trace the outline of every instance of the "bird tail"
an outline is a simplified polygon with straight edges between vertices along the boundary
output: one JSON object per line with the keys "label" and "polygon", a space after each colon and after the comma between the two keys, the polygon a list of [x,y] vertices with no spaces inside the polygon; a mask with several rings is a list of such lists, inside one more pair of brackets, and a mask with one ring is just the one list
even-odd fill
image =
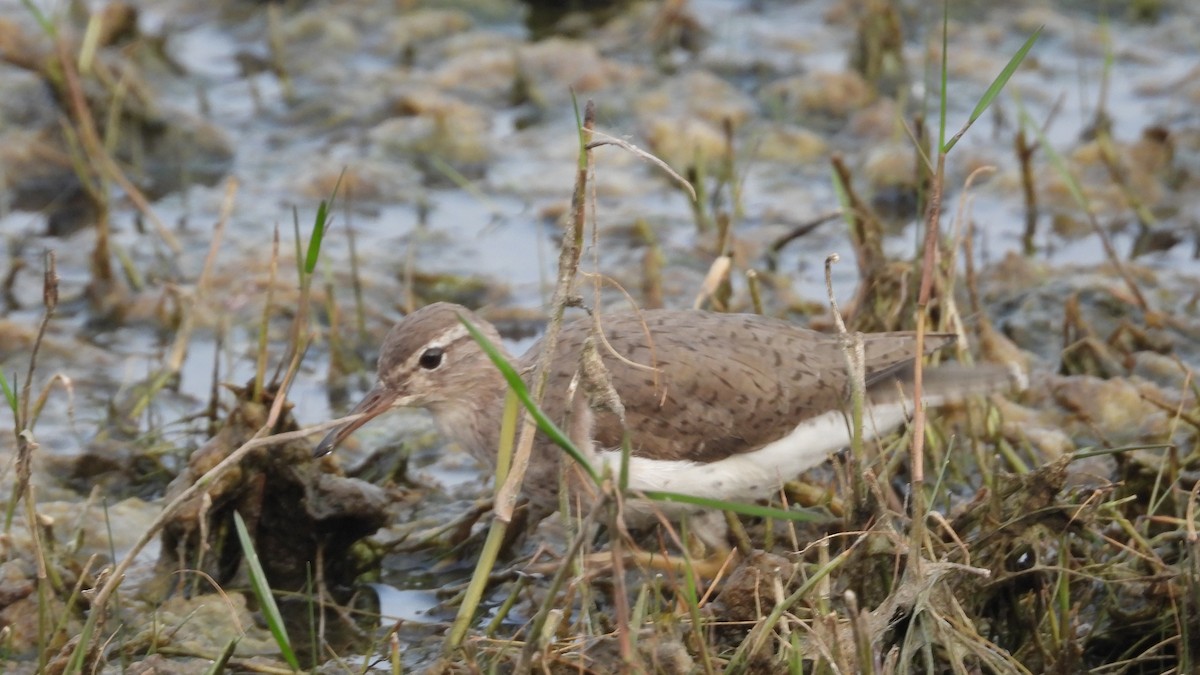
{"label": "bird tail", "polygon": [[[1027,376],[1016,363],[969,365],[949,363],[939,366],[923,368],[922,381],[922,398],[927,405],[936,406],[957,403],[972,395],[980,395],[1003,391],[1020,391],[1028,386]],[[903,400],[912,401],[914,393],[914,365],[909,363],[882,377],[876,377],[867,383],[867,397],[872,405],[892,403]]]}

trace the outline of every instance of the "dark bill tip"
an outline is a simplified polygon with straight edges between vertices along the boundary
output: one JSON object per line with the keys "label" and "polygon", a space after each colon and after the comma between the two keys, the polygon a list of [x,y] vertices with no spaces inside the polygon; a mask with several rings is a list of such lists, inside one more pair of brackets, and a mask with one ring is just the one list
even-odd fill
{"label": "dark bill tip", "polygon": [[346,427],[336,427],[327,434],[318,444],[315,448],[313,454],[313,458],[318,458],[323,457],[331,453],[340,443],[343,437],[341,431]]}
{"label": "dark bill tip", "polygon": [[355,420],[334,428],[318,443],[313,452],[313,458],[319,458],[331,453],[348,437],[356,430],[371,419],[390,409],[397,398],[397,394],[385,388],[381,384],[377,384],[348,414],[361,414],[362,416]]}

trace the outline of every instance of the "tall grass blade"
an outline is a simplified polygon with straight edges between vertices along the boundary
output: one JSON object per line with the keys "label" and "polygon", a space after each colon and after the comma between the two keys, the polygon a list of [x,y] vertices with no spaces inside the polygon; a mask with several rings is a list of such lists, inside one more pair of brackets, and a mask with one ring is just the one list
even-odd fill
{"label": "tall grass blade", "polygon": [[22,5],[33,17],[43,32],[49,37],[56,38],[58,34],[57,28],[54,22],[41,11],[36,2],[32,0],[21,0]]}
{"label": "tall grass blade", "polygon": [[[464,640],[490,578],[507,531],[508,523],[498,518],[493,518],[486,540],[461,603],[445,644],[448,652],[458,648]],[[513,448],[520,408],[519,402],[514,391],[510,389],[505,398],[505,406],[501,424],[500,444],[497,455],[495,482],[497,490],[502,486],[511,466]]]}
{"label": "tall grass blade", "polygon": [[1020,114],[1022,123],[1035,132],[1039,143],[1067,188],[1069,193],[1079,209],[1088,214],[1092,214],[1091,205],[1074,173],[1068,165],[1065,159],[1049,141],[1041,127],[1034,122],[1025,109],[1021,107]]}
{"label": "tall grass blade", "polygon": [[720,500],[678,493],[661,491],[646,491],[642,493],[649,499],[662,502],[691,504],[707,509],[727,511],[749,516],[799,522],[820,522],[829,520],[828,516],[817,512],[801,510],[796,511],[764,506],[752,503]]}
{"label": "tall grass blade", "polygon": [[[1041,34],[1044,26],[1039,26],[1029,37],[1018,51],[1013,55],[982,96],[963,127],[950,141],[943,146],[942,153],[948,153],[974,122],[978,120],[1007,84],[1016,70],[1021,64]],[[943,65],[946,60],[943,53]]]}
{"label": "tall grass blade", "polygon": [[302,247],[302,240],[298,208],[293,208],[293,221],[294,249],[295,260],[302,284],[308,283],[304,280],[308,277],[302,272],[306,267],[306,261]]}
{"label": "tall grass blade", "polygon": [[320,248],[328,218],[328,212],[329,204],[323,199],[318,206],[310,240],[305,260],[304,269],[306,274],[313,274],[318,257]]}
{"label": "tall grass blade", "polygon": [[234,516],[238,537],[242,547],[252,587],[270,631],[280,649],[282,656],[295,671],[300,671],[299,662],[293,650],[281,615],[242,517],[236,510]]}
{"label": "tall grass blade", "polygon": [[830,171],[832,183],[837,201],[839,205],[842,220],[853,229],[857,216],[854,212],[850,199],[849,193],[840,173],[832,165]]}
{"label": "tall grass blade", "polygon": [[226,671],[226,667],[235,650],[237,645],[241,638],[240,636],[231,639],[222,651],[218,658],[214,660],[210,668],[205,671],[205,675],[218,675]]}
{"label": "tall grass blade", "polygon": [[333,207],[342,181],[347,170],[343,168],[334,186],[329,199],[321,201],[318,207],[306,257],[304,269],[307,275],[312,275],[315,269],[323,239],[329,220],[329,213]]}
{"label": "tall grass blade", "polygon": [[596,470],[558,426],[546,416],[534,402],[524,382],[520,376],[488,338],[464,317],[458,316],[472,337],[500,371],[509,386],[533,417],[539,429],[585,470],[593,481],[599,484],[600,478]]}
{"label": "tall grass blade", "polygon": [[586,129],[574,87],[572,87],[570,91],[572,107],[575,117],[577,131],[579,139],[578,170],[582,171],[586,171],[588,163],[588,155],[587,151],[588,137],[588,129]]}
{"label": "tall grass blade", "polygon": [[447,654],[457,649],[464,641],[472,620],[490,580],[490,573],[506,534],[507,523],[493,517],[480,557],[481,563],[477,565],[466,590],[458,612],[447,636],[445,650]]}
{"label": "tall grass blade", "polygon": [[12,411],[14,420],[18,424],[23,423],[19,418],[19,399],[14,389],[16,380],[14,376],[14,384],[11,386],[6,377],[0,372],[0,386],[3,390],[4,396]]}

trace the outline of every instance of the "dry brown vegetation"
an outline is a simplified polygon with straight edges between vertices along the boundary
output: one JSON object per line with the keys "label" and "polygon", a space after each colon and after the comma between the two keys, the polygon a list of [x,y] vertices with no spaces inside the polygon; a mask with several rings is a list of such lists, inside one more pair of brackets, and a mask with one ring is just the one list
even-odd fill
{"label": "dry brown vegetation", "polygon": [[[805,480],[789,483],[771,506],[797,514],[795,520],[729,514],[734,550],[702,575],[689,553],[686,522],[630,534],[620,522],[621,488],[609,479],[591,511],[556,515],[532,532],[508,532],[507,517],[476,522],[489,509],[449,509],[390,446],[347,474],[337,461],[312,459],[313,438],[334,423],[300,429],[288,401],[310,347],[326,339],[330,388],[343,388],[360,368],[366,318],[390,310],[364,308],[357,269],[344,288],[321,280],[317,259],[343,183],[292,242],[276,230],[273,248],[233,283],[218,279],[224,226],[238,204],[233,179],[207,251],[184,251],[157,219],[145,191],[126,176],[128,157],[104,135],[137,135],[160,118],[104,68],[84,73],[76,69],[86,45],[66,36],[31,45],[0,19],[0,53],[49,82],[63,113],[59,168],[69,166],[96,233],[86,299],[90,317],[119,326],[142,323],[171,335],[158,368],[108,402],[103,446],[88,456],[115,465],[116,485],[76,480],[83,505],[66,508],[34,487],[39,419],[49,400],[71,400],[82,408],[66,347],[45,333],[60,308],[55,256],[46,254],[42,319],[0,321],[5,351],[20,355],[28,369],[3,379],[15,429],[4,484],[10,488],[0,566],[0,657],[11,672],[190,672],[389,669],[441,672],[1182,673],[1200,669],[1200,542],[1196,533],[1200,483],[1200,389],[1193,373],[1200,351],[1195,278],[1157,273],[1118,253],[1071,164],[1055,156],[1036,169],[1038,154],[1056,155],[1037,125],[1024,119],[1013,135],[1029,217],[1022,248],[1036,254],[1036,172],[1078,201],[1075,217],[1102,243],[1106,264],[1065,272],[1016,253],[979,270],[970,194],[980,168],[958,185],[946,184],[955,155],[921,117],[903,120],[914,146],[912,191],[925,237],[902,259],[884,253],[885,220],[861,193],[863,179],[838,155],[830,158],[859,280],[849,304],[819,310],[854,331],[903,330],[961,332],[973,347],[955,358],[1021,363],[1031,371],[1028,391],[967,402],[926,419],[923,412],[899,435],[860,444]],[[690,295],[712,311],[808,310],[767,255],[748,262],[738,249],[740,171],[733,121],[724,120],[720,155],[669,178],[688,192],[709,275]],[[232,322],[258,327],[254,377],[235,386],[213,381],[211,399],[195,405],[207,439],[175,464],[166,455],[181,450],[167,424],[148,413],[178,380],[194,330]],[[583,111],[574,191],[564,217],[549,332],[569,305],[605,303],[606,280],[586,270],[585,250],[606,245],[595,219],[596,152],[631,152],[671,173],[668,164],[624,141],[597,133],[591,104]],[[113,186],[143,213],[166,249],[200,271],[192,284],[138,289],[136,269],[116,270],[107,227]],[[1134,149],[1117,147],[1099,112],[1092,147],[1116,207],[1133,214],[1141,242],[1153,247],[1154,217],[1132,159],[1166,154],[1170,131],[1150,128]],[[899,20],[888,11],[860,25],[854,66],[870,86],[885,91],[896,76]],[[428,622],[391,621],[372,608],[365,582],[399,579],[441,592]],[[644,252],[638,279],[622,279],[647,307],[663,303],[665,258],[651,228],[642,222],[629,227]],[[477,306],[495,298],[473,281],[416,272],[408,261],[408,302],[451,298]],[[686,2],[668,1],[655,18],[656,49],[693,48],[704,37]],[[109,500],[142,492],[158,502],[123,523]],[[100,45],[125,39],[116,10],[97,18]],[[633,551],[682,555],[687,562],[664,570],[646,567]],[[774,255],[828,218],[802,224],[769,247]],[[217,298],[242,293],[255,301],[238,315]],[[1004,320],[1022,311],[1037,318],[1013,327]],[[137,531],[115,550],[112,530]],[[955,213],[941,212],[948,191],[959,200]],[[49,375],[38,356],[67,366]],[[6,288],[21,271],[14,261]]]}

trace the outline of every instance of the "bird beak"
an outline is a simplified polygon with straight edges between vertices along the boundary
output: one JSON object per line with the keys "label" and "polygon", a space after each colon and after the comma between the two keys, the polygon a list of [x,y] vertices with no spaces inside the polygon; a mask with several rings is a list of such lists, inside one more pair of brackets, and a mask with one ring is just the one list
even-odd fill
{"label": "bird beak", "polygon": [[381,383],[377,383],[355,407],[349,414],[362,414],[362,417],[338,427],[333,428],[316,447],[314,451],[314,458],[318,458],[330,453],[352,433],[368,421],[392,408],[398,399],[398,393],[386,387]]}

